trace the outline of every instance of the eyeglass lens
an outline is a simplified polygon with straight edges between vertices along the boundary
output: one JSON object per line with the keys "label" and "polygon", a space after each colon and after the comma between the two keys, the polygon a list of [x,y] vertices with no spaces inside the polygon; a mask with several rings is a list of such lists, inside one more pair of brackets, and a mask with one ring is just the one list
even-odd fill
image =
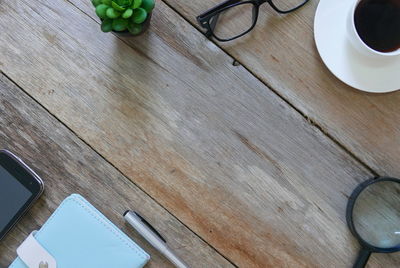
{"label": "eyeglass lens", "polygon": [[389,181],[382,181],[370,185],[360,193],[355,202],[353,210],[353,221],[356,231],[364,241],[375,247],[384,248],[392,248],[400,245],[400,183]]}
{"label": "eyeglass lens", "polygon": [[[213,31],[214,35],[219,38],[224,40],[232,38],[240,35],[244,33],[249,30],[252,26],[254,21],[253,16],[253,11],[254,5],[250,3],[244,3],[227,9],[221,12],[215,16],[211,19],[210,24],[215,23],[215,27]],[[212,21],[216,19],[218,21]]]}
{"label": "eyeglass lens", "polygon": [[[213,31],[214,36],[222,40],[228,40],[240,36],[250,30],[255,23],[256,18],[255,18],[257,7],[252,3],[240,3],[224,10],[220,12],[211,18],[209,22]],[[271,0],[275,8],[282,12],[289,12],[297,8],[307,2],[309,0]]]}

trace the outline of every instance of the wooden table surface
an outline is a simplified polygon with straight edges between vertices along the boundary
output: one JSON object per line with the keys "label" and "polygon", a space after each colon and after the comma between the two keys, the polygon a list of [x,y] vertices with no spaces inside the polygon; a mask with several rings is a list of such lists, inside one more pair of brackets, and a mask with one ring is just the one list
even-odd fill
{"label": "wooden table surface", "polygon": [[[15,256],[15,249],[31,231],[40,227],[63,199],[71,193],[80,193],[138,242],[152,257],[148,267],[170,267],[169,263],[124,223],[121,214],[126,208],[135,208],[159,229],[179,255],[193,267],[351,267],[360,246],[348,231],[345,220],[345,210],[348,197],[360,182],[377,175],[400,176],[400,128],[399,93],[373,95],[354,90],[334,78],[320,60],[313,41],[312,22],[318,1],[312,1],[298,12],[284,16],[278,15],[267,5],[262,6],[258,24],[252,33],[236,41],[224,44],[205,39],[195,23],[195,17],[220,1],[163,0],[157,2],[149,31],[139,38],[126,38],[100,32],[98,19],[89,0],[0,0],[0,147],[10,149],[19,155],[41,175],[46,185],[45,194],[0,245],[0,266],[7,266]],[[373,254],[368,267],[400,267],[400,254]]]}

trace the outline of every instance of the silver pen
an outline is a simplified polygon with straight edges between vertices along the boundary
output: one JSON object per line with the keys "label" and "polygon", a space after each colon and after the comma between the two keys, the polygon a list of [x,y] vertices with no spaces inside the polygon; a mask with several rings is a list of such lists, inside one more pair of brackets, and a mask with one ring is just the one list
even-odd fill
{"label": "silver pen", "polygon": [[159,234],[157,230],[153,227],[142,217],[137,213],[129,210],[124,213],[124,217],[127,222],[143,237],[155,248],[162,254],[172,263],[179,268],[189,268],[189,266],[174,253],[168,246],[165,239]]}

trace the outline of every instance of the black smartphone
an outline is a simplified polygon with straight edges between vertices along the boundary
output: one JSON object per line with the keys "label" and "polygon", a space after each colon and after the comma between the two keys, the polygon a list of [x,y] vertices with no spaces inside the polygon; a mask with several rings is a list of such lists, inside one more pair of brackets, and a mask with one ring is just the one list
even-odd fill
{"label": "black smartphone", "polygon": [[38,198],[42,193],[44,189],[44,185],[40,177],[19,158],[12,153],[6,150],[0,150],[0,240],[5,236],[8,231],[12,228],[21,217]]}

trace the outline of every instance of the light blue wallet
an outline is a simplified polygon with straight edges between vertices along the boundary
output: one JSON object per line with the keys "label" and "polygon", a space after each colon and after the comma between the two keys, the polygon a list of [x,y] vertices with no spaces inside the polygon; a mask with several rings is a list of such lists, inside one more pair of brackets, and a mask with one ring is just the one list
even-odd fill
{"label": "light blue wallet", "polygon": [[[58,208],[38,232],[33,235],[35,239],[57,262],[57,268],[135,268],[143,267],[149,260],[149,255],[145,252],[101,213],[80,195],[74,194],[64,200]],[[27,268],[28,266],[18,257],[8,268]]]}

